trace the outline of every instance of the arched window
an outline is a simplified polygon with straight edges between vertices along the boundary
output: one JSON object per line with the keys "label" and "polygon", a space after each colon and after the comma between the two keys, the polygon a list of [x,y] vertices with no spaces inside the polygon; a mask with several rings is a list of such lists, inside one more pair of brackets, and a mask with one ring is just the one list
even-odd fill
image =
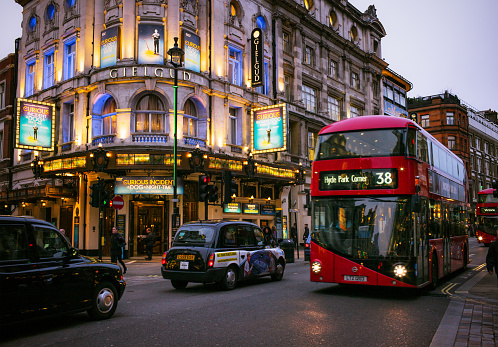
{"label": "arched window", "polygon": [[45,16],[47,21],[51,21],[54,17],[55,12],[55,8],[54,4],[49,4],[46,10]]}
{"label": "arched window", "polygon": [[329,18],[330,26],[331,27],[335,29],[337,29],[338,25],[338,20],[336,12],[333,10],[331,10],[329,14]]}
{"label": "arched window", "polygon": [[163,133],[167,132],[167,127],[165,127],[165,110],[164,105],[160,98],[155,95],[149,94],[144,96],[138,101],[135,112],[135,132],[152,133]]}
{"label": "arched window", "polygon": [[264,32],[266,31],[267,27],[266,21],[263,16],[259,15],[256,20],[258,28],[259,28]]}
{"label": "arched window", "polygon": [[184,136],[197,137],[198,130],[197,132],[198,115],[196,107],[193,101],[189,99],[186,102],[184,106],[183,125],[183,132]]}
{"label": "arched window", "polygon": [[28,27],[29,31],[34,32],[36,28],[37,21],[35,16],[33,16],[35,15],[31,16],[28,23]]}
{"label": "arched window", "polygon": [[357,26],[352,26],[351,28],[350,35],[351,33],[351,38],[352,42],[357,43],[358,41],[358,31],[356,27]]}
{"label": "arched window", "polygon": [[312,0],[304,0],[304,4],[306,9],[309,11],[311,11],[312,10],[314,5],[314,1]]}
{"label": "arched window", "polygon": [[94,138],[99,136],[117,134],[117,128],[116,103],[113,97],[108,94],[103,94],[105,95],[100,96],[94,104],[92,112],[92,134]]}

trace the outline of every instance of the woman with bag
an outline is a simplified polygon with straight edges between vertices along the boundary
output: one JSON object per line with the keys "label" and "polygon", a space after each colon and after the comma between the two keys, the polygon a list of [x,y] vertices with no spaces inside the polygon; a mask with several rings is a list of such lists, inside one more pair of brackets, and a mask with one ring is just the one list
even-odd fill
{"label": "woman with bag", "polygon": [[119,261],[123,268],[123,274],[127,273],[127,268],[124,263],[122,259],[122,250],[126,243],[122,236],[119,234],[116,227],[112,227],[111,244],[111,250],[110,248],[111,256],[111,263],[116,264],[118,260]]}

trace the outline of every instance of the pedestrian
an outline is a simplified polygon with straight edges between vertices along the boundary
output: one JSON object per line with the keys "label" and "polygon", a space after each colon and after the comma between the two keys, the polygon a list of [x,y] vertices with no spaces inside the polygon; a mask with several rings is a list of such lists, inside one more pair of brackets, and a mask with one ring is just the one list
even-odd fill
{"label": "pedestrian", "polygon": [[273,225],[272,228],[272,232],[275,240],[277,240],[277,230],[275,225]]}
{"label": "pedestrian", "polygon": [[305,223],[303,238],[304,243],[306,243],[306,241],[309,235],[309,228],[307,223]]}
{"label": "pedestrian", "polygon": [[152,229],[148,228],[146,230],[147,234],[145,238],[145,242],[146,250],[147,257],[145,259],[150,261],[151,260],[152,260],[153,247],[155,242],[155,234],[150,230]]}
{"label": "pedestrian", "polygon": [[117,228],[113,226],[112,230],[111,241],[111,250],[110,248],[111,256],[111,263],[116,264],[118,260],[119,262],[123,268],[123,274],[127,273],[127,268],[122,259],[122,256],[123,248],[126,244],[125,240],[123,238],[118,232]]}
{"label": "pedestrian", "polygon": [[59,229],[61,230],[59,230],[61,234],[65,237],[67,241],[71,244],[71,243],[70,239],[66,236],[65,229],[61,228]]}
{"label": "pedestrian", "polygon": [[293,240],[295,248],[297,248],[297,225],[295,222],[291,228],[291,239]]}
{"label": "pedestrian", "polygon": [[263,229],[264,240],[264,244],[269,246],[274,247],[276,246],[272,231],[269,226],[265,226]]}
{"label": "pedestrian", "polygon": [[496,240],[490,244],[486,258],[486,266],[488,271],[492,276],[494,268],[494,270],[498,279],[498,240]]}

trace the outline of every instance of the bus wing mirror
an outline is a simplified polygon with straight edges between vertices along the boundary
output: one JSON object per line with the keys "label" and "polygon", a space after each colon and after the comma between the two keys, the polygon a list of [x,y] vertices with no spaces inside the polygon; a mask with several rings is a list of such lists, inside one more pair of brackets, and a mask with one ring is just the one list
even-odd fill
{"label": "bus wing mirror", "polygon": [[411,208],[412,212],[419,213],[421,212],[421,198],[419,195],[415,195],[411,197]]}

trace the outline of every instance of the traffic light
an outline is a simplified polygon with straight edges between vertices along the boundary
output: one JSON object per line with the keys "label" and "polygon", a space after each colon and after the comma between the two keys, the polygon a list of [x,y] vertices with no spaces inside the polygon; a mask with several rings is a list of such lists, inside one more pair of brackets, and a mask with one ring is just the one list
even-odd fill
{"label": "traffic light", "polygon": [[235,177],[235,173],[228,171],[224,171],[223,174],[223,179],[225,187],[224,196],[224,203],[228,203],[232,202],[234,194],[236,197],[237,193],[237,184],[234,179]]}
{"label": "traffic light", "polygon": [[101,194],[101,206],[104,207],[111,207],[110,201],[110,197],[111,193],[110,191],[103,190]]}
{"label": "traffic light", "polygon": [[494,188],[493,195],[493,197],[498,198],[498,179],[496,180],[492,183],[492,188]]}
{"label": "traffic light", "polygon": [[89,193],[90,199],[89,204],[93,207],[99,207],[99,204],[101,191],[100,186],[101,188],[100,181],[99,183],[95,183],[90,186],[90,195]]}
{"label": "traffic light", "polygon": [[199,200],[200,202],[204,202],[209,199],[208,198],[209,188],[210,177],[206,175],[203,175],[199,176],[198,186],[199,194]]}
{"label": "traffic light", "polygon": [[219,197],[218,192],[218,188],[215,184],[213,185],[209,185],[207,186],[208,190],[207,196],[206,198],[208,202],[215,202],[217,201]]}

